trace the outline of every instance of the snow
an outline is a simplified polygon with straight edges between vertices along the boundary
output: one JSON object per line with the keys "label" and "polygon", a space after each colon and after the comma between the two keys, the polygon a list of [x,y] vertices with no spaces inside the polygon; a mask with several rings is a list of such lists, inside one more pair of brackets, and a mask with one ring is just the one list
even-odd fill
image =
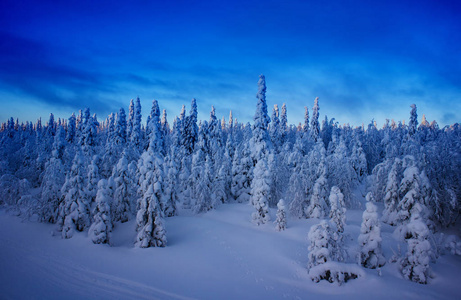
{"label": "snow", "polygon": [[[226,204],[204,214],[194,215],[188,210],[179,210],[179,216],[164,219],[169,241],[167,247],[140,249],[133,246],[136,233],[134,220],[124,223],[115,223],[112,239],[113,247],[93,244],[86,232],[75,232],[73,239],[63,239],[58,235],[49,234],[56,231],[56,225],[31,222],[9,215],[5,209],[0,209],[0,279],[2,290],[0,298],[5,299],[331,299],[339,297],[346,299],[455,299],[461,292],[459,281],[461,274],[461,257],[448,253],[439,257],[436,264],[430,263],[434,277],[426,286],[403,279],[397,263],[388,263],[379,271],[362,268],[354,264],[358,248],[357,237],[360,232],[362,210],[348,210],[345,231],[345,243],[349,251],[348,270],[357,271],[361,276],[342,285],[331,284],[324,280],[316,283],[311,280],[307,268],[309,243],[307,237],[310,227],[318,223],[317,219],[288,219],[289,226],[285,231],[276,232],[272,223],[254,226],[249,217],[254,208],[245,204]],[[385,257],[389,258],[397,248],[397,242],[393,237],[394,227],[385,224],[381,227],[383,242],[382,246]],[[275,218],[276,210],[270,209],[271,217]]]}

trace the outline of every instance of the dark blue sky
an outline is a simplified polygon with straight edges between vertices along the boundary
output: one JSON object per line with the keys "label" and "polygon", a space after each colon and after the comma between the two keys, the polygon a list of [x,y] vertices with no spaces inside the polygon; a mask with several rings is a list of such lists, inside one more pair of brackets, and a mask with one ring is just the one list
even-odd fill
{"label": "dark blue sky", "polygon": [[255,111],[258,74],[266,74],[268,105],[271,111],[274,104],[287,103],[290,124],[302,121],[305,105],[311,109],[315,96],[320,98],[321,116],[335,117],[340,123],[367,124],[373,117],[381,127],[385,119],[408,120],[411,103],[416,103],[419,115],[425,114],[429,120],[435,119],[442,125],[461,122],[461,4],[457,1],[185,1],[150,1],[144,0],[122,1],[39,1],[1,0],[0,8],[0,122],[11,116],[19,117],[20,121],[35,120],[41,115],[46,120],[50,112],[65,119],[73,112],[88,106],[102,119],[122,107],[128,110],[129,100],[139,95],[142,101],[144,117],[150,110],[152,99],[158,99],[161,107],[167,109],[170,121],[179,114],[182,104],[189,106],[192,97],[197,98],[200,118],[208,118],[211,105],[215,105],[218,116],[228,116],[230,108],[240,121],[250,121]]}

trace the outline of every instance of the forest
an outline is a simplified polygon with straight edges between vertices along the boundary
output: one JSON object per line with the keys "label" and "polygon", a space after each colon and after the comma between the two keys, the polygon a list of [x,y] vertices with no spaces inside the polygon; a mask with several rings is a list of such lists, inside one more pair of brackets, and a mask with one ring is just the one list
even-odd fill
{"label": "forest", "polygon": [[[428,122],[423,114],[419,122],[416,105],[409,107],[409,123],[389,120],[380,129],[373,120],[366,126],[354,127],[336,122],[334,118],[319,120],[320,100],[315,98],[312,109],[305,108],[304,124],[287,124],[287,105],[274,106],[270,116],[267,108],[265,76],[260,75],[253,123],[238,123],[230,111],[228,119],[218,119],[212,106],[209,120],[198,120],[197,100],[192,99],[188,114],[184,105],[172,124],[168,123],[166,110],[161,110],[157,100],[153,100],[147,122],[143,124],[140,98],[131,100],[128,113],[122,108],[101,121],[86,108],[66,119],[55,119],[52,113],[45,124],[41,121],[20,123],[12,117],[0,126],[0,204],[23,218],[56,225],[63,239],[72,238],[76,232],[86,232],[95,244],[111,244],[112,230],[121,223],[135,219],[137,231],[133,233],[133,246],[141,248],[169,246],[164,220],[177,216],[180,209],[202,214],[228,203],[248,203],[255,208],[247,218],[257,226],[275,221],[275,230],[282,231],[287,227],[287,217],[299,219],[319,219],[318,225],[311,227],[308,235],[310,241],[308,270],[313,281],[343,282],[359,277],[361,272],[340,263],[344,261],[343,235],[347,208],[364,210],[359,241],[358,265],[377,270],[387,262],[381,251],[380,223],[391,224],[407,246],[407,251],[397,258],[403,277],[422,284],[428,283],[430,260],[436,259],[440,247],[431,236],[456,224],[461,210],[461,126],[457,124],[440,128],[436,121]],[[269,208],[277,209],[276,221],[270,219]],[[356,196],[359,186],[364,191],[360,198]],[[383,207],[382,216],[378,216],[378,206]]]}

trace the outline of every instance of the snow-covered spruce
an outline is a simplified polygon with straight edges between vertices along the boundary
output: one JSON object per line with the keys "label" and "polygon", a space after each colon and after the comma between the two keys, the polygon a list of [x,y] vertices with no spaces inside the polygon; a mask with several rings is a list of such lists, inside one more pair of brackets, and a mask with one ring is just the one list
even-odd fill
{"label": "snow-covered spruce", "polygon": [[61,194],[61,189],[64,183],[65,175],[64,167],[60,158],[53,155],[50,160],[46,163],[45,168],[43,179],[41,187],[41,205],[40,219],[45,222],[55,223],[58,221],[59,209],[60,204],[62,199]]}
{"label": "snow-covered spruce", "polygon": [[286,229],[287,225],[286,214],[285,203],[283,199],[280,199],[278,203],[277,204],[277,210],[275,223],[276,225],[275,227],[276,231],[282,231]]}
{"label": "snow-covered spruce", "polygon": [[366,197],[367,201],[366,206],[366,210],[364,211],[362,216],[361,233],[358,238],[358,242],[360,247],[360,251],[358,255],[359,264],[367,268],[373,269],[381,267],[386,263],[386,261],[382,253],[381,246],[381,241],[382,241],[376,205],[372,203],[373,198],[371,192],[369,192]]}
{"label": "snow-covered spruce", "polygon": [[128,157],[124,152],[121,157],[117,164],[113,167],[112,177],[115,185],[114,189],[113,202],[113,222],[121,221],[119,222],[125,222],[131,219],[133,202],[135,198],[134,181],[132,172],[129,171]]}
{"label": "snow-covered spruce", "polygon": [[397,210],[397,206],[399,203],[399,187],[401,166],[402,162],[400,159],[396,158],[389,173],[388,174],[387,181],[384,193],[384,203],[385,207],[382,218],[383,222],[387,223],[391,225],[396,225],[398,221]]}
{"label": "snow-covered spruce", "polygon": [[252,190],[251,203],[254,207],[256,211],[252,215],[252,222],[257,225],[265,224],[270,221],[269,209],[268,204],[268,198],[270,194],[270,189],[271,179],[267,164],[264,158],[258,161],[258,162],[254,170],[254,178],[252,182]]}
{"label": "snow-covered spruce", "polygon": [[424,220],[417,212],[421,213],[422,207],[418,204],[416,204],[415,210],[409,223],[405,225],[402,233],[407,243],[407,251],[405,257],[400,262],[401,271],[404,278],[422,284],[427,284],[429,279],[431,276],[431,271],[429,265],[432,248],[429,239],[431,233]]}
{"label": "snow-covered spruce", "polygon": [[325,263],[331,260],[331,250],[332,246],[331,241],[331,231],[329,221],[323,220],[318,224],[312,226],[308,234],[308,238],[310,242],[310,246],[308,248],[309,252],[308,259],[308,270],[314,267]]}
{"label": "snow-covered spruce", "polygon": [[318,282],[321,280],[326,280],[330,282],[335,282],[340,285],[350,279],[354,279],[362,275],[362,271],[355,266],[338,262],[338,261],[342,261],[343,249],[341,249],[342,245],[338,243],[338,237],[341,233],[337,232],[336,225],[323,219],[319,224],[312,226],[308,234],[308,238],[310,242],[308,260],[309,258],[308,266],[309,276],[313,281]]}
{"label": "snow-covered spruce", "polygon": [[252,150],[252,156],[255,166],[253,173],[253,180],[251,184],[251,198],[250,200],[256,211],[252,215],[252,222],[257,225],[264,224],[271,220],[268,210],[268,206],[270,202],[271,192],[272,176],[268,160],[271,149],[271,141],[267,130],[269,125],[270,119],[267,113],[267,107],[265,94],[266,90],[265,79],[264,75],[260,75],[260,78],[258,82],[257,104],[257,108],[254,116],[253,135],[250,141],[250,145]]}
{"label": "snow-covered spruce", "polygon": [[344,202],[344,197],[340,190],[337,186],[333,186],[330,193],[329,197],[330,207],[330,212],[329,216],[331,220],[331,222],[335,224],[338,232],[342,233],[344,232],[344,228],[346,224],[346,210]]}
{"label": "snow-covered spruce", "polygon": [[[425,218],[427,214],[427,210],[421,189],[422,187],[419,168],[416,165],[414,156],[404,156],[403,167],[405,168],[399,188],[399,193],[401,197],[397,207],[397,219],[400,224],[405,224],[409,222],[414,214],[421,215],[421,217]],[[418,203],[420,205],[416,207]]]}
{"label": "snow-covered spruce", "polygon": [[328,212],[328,207],[326,201],[327,196],[328,198],[327,183],[327,179],[325,175],[325,168],[324,166],[319,178],[315,182],[310,199],[310,203],[306,210],[306,215],[310,218],[323,218]]}
{"label": "snow-covered spruce", "polygon": [[[167,242],[163,218],[163,213],[160,207],[160,203],[158,195],[154,189],[157,184],[155,183],[150,185],[144,196],[140,201],[136,220],[137,224],[137,234],[135,242],[135,246],[140,248],[155,247],[165,247]],[[158,193],[158,188],[156,188],[156,189]]]}
{"label": "snow-covered spruce", "polygon": [[165,197],[164,210],[164,215],[167,217],[177,216],[177,205],[178,199],[177,190],[178,172],[174,157],[169,156],[166,160],[166,173],[165,171],[166,177]]}
{"label": "snow-covered spruce", "polygon": [[164,194],[164,177],[163,168],[164,160],[162,155],[163,143],[159,120],[159,113],[156,108],[157,104],[154,99],[153,106],[154,112],[151,117],[149,143],[147,150],[142,155],[138,163],[139,182],[140,186],[139,191],[140,197],[138,201],[138,208],[136,220],[137,226],[136,225],[137,235],[134,246],[143,248],[150,247],[165,247],[167,242],[166,237],[166,232],[163,223],[163,219],[162,198]]}
{"label": "snow-covered spruce", "polygon": [[90,227],[88,233],[89,238],[96,244],[110,244],[112,229],[113,228],[111,214],[111,203],[112,201],[109,188],[108,183],[105,179],[101,179],[98,184],[98,188],[96,198],[96,205],[94,214],[93,218],[93,222]]}
{"label": "snow-covered spruce", "polygon": [[86,230],[90,224],[90,206],[88,192],[86,188],[86,175],[83,156],[81,152],[77,152],[73,162],[72,168],[70,173],[67,177],[63,187],[62,192],[64,199],[60,206],[60,226],[63,238],[71,238],[75,230],[80,231]]}

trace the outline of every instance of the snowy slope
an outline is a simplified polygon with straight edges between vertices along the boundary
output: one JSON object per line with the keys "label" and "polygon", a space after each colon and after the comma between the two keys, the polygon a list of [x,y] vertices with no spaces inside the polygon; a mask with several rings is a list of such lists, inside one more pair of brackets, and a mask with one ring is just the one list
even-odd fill
{"label": "snowy slope", "polygon": [[[249,222],[253,207],[243,204],[228,204],[202,215],[190,215],[188,211],[180,211],[180,216],[166,219],[168,246],[163,248],[134,249],[135,223],[117,224],[114,232],[113,247],[92,244],[86,233],[78,233],[72,239],[64,240],[51,234],[57,228],[52,225],[25,221],[7,214],[4,209],[0,210],[0,267],[1,299],[336,299],[339,295],[343,299],[455,299],[461,292],[461,256],[441,255],[436,264],[431,264],[435,276],[428,285],[421,285],[403,279],[396,264],[387,263],[382,269],[382,276],[375,270],[364,270],[365,276],[340,286],[326,282],[314,283],[309,279],[306,268],[308,253],[307,234],[311,225],[316,224],[318,220],[288,220],[288,230],[276,233],[273,224],[256,226]],[[347,262],[354,263],[362,211],[348,211],[346,231],[350,256]],[[388,260],[396,249],[396,243],[392,236],[393,228],[389,226],[382,226],[384,254]],[[275,221],[275,210],[271,210],[271,217]]]}

